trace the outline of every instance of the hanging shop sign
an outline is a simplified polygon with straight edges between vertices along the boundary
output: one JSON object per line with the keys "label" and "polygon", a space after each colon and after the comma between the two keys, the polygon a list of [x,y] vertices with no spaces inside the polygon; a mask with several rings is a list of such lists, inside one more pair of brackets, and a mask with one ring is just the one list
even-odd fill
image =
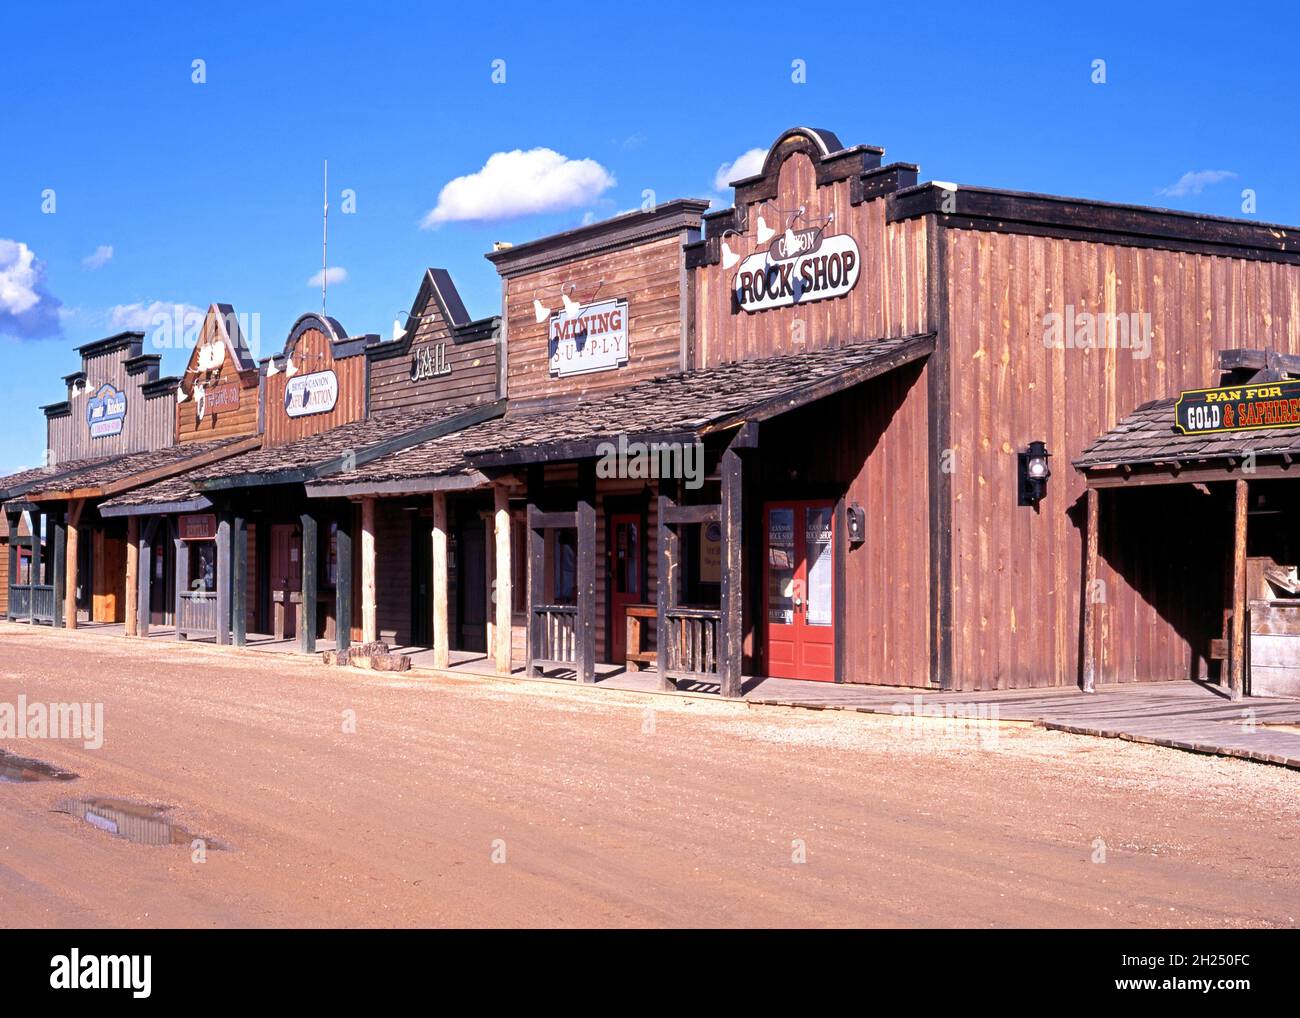
{"label": "hanging shop sign", "polygon": [[1249,384],[1185,391],[1181,393],[1175,405],[1175,427],[1181,434],[1196,434],[1276,428],[1300,427],[1300,380]]}
{"label": "hanging shop sign", "polygon": [[434,345],[422,347],[412,355],[410,370],[410,381],[415,382],[452,374],[452,369],[446,358],[446,342],[440,342]]}
{"label": "hanging shop sign", "polygon": [[195,396],[196,418],[201,422],[207,415],[214,415],[239,408],[240,402],[240,387],[238,383],[227,383],[213,387],[196,387]]}
{"label": "hanging shop sign", "polygon": [[615,369],[628,362],[628,304],[626,300],[613,299],[583,307],[577,315],[571,318],[564,312],[551,316],[549,330],[550,376],[559,377]]}
{"label": "hanging shop sign", "polygon": [[732,286],[738,306],[750,313],[842,296],[850,292],[858,282],[861,266],[861,255],[855,241],[847,234],[825,236],[821,228],[808,228],[777,236],[766,248],[748,256],[740,263]]}
{"label": "hanging shop sign", "polygon": [[217,523],[215,514],[188,514],[179,516],[178,521],[179,536],[182,540],[193,541],[213,540],[216,536]]}
{"label": "hanging shop sign", "polygon": [[285,389],[284,404],[287,415],[293,418],[328,412],[333,410],[337,402],[339,391],[337,374],[332,370],[328,370],[294,376],[288,381]]}
{"label": "hanging shop sign", "polygon": [[91,438],[102,438],[122,434],[127,408],[127,395],[110,384],[105,382],[87,402],[87,421]]}

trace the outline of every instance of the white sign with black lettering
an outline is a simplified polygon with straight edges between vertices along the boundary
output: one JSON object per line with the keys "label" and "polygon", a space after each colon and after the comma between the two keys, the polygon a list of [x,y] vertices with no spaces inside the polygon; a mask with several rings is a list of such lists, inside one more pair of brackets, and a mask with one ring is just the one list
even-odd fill
{"label": "white sign with black lettering", "polygon": [[586,306],[572,319],[565,312],[550,317],[549,340],[550,375],[558,377],[615,369],[628,362],[628,344],[627,301],[614,299]]}

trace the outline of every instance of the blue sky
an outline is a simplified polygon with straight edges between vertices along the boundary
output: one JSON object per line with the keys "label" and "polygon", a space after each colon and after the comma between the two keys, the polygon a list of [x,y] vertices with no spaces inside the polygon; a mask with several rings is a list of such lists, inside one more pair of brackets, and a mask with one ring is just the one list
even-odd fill
{"label": "blue sky", "polygon": [[[158,302],[202,307],[219,300],[260,317],[261,354],[279,347],[297,315],[319,309],[320,293],[307,282],[320,269],[322,161],[331,164],[330,264],[348,275],[330,288],[329,309],[350,333],[391,332],[394,314],[409,307],[425,266],[447,267],[475,317],[499,309],[499,282],[484,254],[495,240],[523,241],[642,205],[642,192],[726,201],[714,182],[720,168],[798,124],[829,128],[847,144],[881,144],[888,160],[918,162],[927,178],[1240,216],[1242,188],[1256,190],[1258,220],[1300,224],[1294,115],[1298,72],[1276,50],[1300,25],[1290,6],[1087,4],[1062,8],[934,3],[919,6],[835,4],[710,8],[694,5],[338,4],[260,5],[244,13],[211,5],[11,5],[0,41],[0,391],[0,473],[38,461],[45,443],[41,405],[64,398],[61,376],[80,367],[73,347],[119,330]],[[490,173],[442,191],[454,179],[480,173],[496,153],[530,153],[496,160]],[[181,370],[186,352],[166,350],[164,371]],[[340,211],[344,188],[355,192],[355,214]],[[806,83],[791,81],[794,60],[806,61]],[[512,215],[484,222],[483,202]],[[192,82],[194,60],[206,62],[206,83]],[[1091,82],[1096,59],[1105,60],[1105,84]],[[54,190],[55,213],[41,211],[45,191]],[[494,61],[504,61],[505,83],[493,83]]]}

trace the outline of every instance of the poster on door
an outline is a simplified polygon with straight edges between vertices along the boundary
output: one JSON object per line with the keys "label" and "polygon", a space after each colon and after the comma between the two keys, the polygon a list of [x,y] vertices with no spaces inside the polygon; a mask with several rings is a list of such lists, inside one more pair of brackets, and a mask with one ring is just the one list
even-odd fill
{"label": "poster on door", "polygon": [[709,522],[700,526],[700,583],[721,583],[721,525],[717,522]]}

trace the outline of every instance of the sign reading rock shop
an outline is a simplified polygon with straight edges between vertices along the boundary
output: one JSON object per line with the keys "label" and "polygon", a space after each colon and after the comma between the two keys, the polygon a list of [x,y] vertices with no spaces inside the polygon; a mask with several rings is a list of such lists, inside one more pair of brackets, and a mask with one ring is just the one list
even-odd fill
{"label": "sign reading rock shop", "polygon": [[127,395],[110,384],[105,382],[87,402],[87,419],[90,436],[97,439],[122,434],[127,408]]}
{"label": "sign reading rock shop", "polygon": [[1181,392],[1175,406],[1175,428],[1183,434],[1196,434],[1276,428],[1300,427],[1300,380],[1237,385]]}
{"label": "sign reading rock shop", "polygon": [[330,369],[296,376],[288,380],[285,388],[284,403],[286,413],[289,417],[294,418],[333,411],[337,402],[339,390],[337,374]]}
{"label": "sign reading rock shop", "polygon": [[549,326],[550,375],[558,377],[615,369],[626,364],[628,359],[627,300],[608,300],[585,306],[574,319],[563,313],[551,316]]}
{"label": "sign reading rock shop", "polygon": [[748,256],[739,265],[734,282],[734,294],[738,306],[750,313],[842,296],[850,292],[858,282],[861,266],[861,256],[855,241],[847,234],[825,236],[820,228],[809,228],[792,232],[793,245],[787,244],[787,234],[778,235],[765,249]]}

